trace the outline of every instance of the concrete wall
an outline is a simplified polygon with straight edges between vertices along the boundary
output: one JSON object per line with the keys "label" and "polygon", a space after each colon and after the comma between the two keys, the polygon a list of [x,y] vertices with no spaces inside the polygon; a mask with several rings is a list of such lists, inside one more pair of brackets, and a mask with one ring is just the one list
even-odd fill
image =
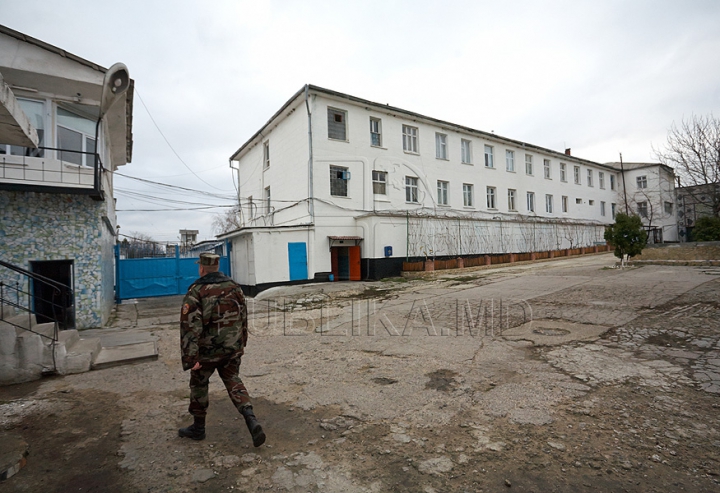
{"label": "concrete wall", "polygon": [[[107,211],[108,203],[95,201],[86,196],[2,191],[0,195],[0,258],[30,271],[30,261],[59,260],[74,260],[74,273],[75,315],[77,328],[83,328],[100,326],[107,320],[114,303],[112,241],[110,234],[101,218]],[[7,283],[24,282],[24,289],[28,289],[27,282],[1,268],[0,279]]]}

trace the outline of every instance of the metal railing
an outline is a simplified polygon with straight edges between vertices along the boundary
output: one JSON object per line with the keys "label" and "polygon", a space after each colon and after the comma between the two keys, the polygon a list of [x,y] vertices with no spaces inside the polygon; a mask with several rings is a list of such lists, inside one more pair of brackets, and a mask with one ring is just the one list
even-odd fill
{"label": "metal railing", "polygon": [[[102,196],[102,175],[104,168],[98,153],[72,150],[41,146],[35,149],[10,146],[10,154],[0,154],[0,185],[7,184],[21,186],[56,186],[68,189],[91,189],[97,196]],[[7,149],[4,145],[0,145],[0,150]]]}
{"label": "metal railing", "polygon": [[[27,290],[23,289],[24,282],[16,281],[14,285],[0,280],[0,320],[16,327],[39,335],[57,342],[59,328],[72,328],[74,324],[72,313],[72,306],[68,304],[72,299],[72,291],[68,286],[33,272],[0,260],[0,266],[23,276],[29,281]],[[49,319],[55,324],[52,336],[33,330],[34,326],[44,319]],[[31,284],[39,283],[46,287],[51,294],[50,299],[37,296],[33,293]],[[51,313],[39,313],[37,308],[39,304],[49,307]],[[23,325],[15,316],[27,315],[27,326]],[[32,322],[35,316],[35,323]]]}

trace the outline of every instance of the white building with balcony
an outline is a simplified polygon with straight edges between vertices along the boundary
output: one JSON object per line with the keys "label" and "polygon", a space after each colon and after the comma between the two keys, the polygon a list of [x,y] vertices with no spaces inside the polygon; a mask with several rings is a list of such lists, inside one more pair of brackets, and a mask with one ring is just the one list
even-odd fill
{"label": "white building with balcony", "polygon": [[234,279],[253,290],[281,283],[327,278],[332,273],[335,279],[375,279],[399,273],[405,259],[462,257],[485,254],[535,252],[592,246],[603,242],[604,227],[612,222],[617,203],[618,171],[612,167],[555,151],[307,84],[291,98],[272,118],[231,156],[231,166],[236,170],[242,227],[220,237],[231,239]]}
{"label": "white building with balcony", "polygon": [[[72,296],[64,300],[74,317],[64,323],[80,328],[102,325],[108,318],[114,304],[114,272],[113,249],[117,228],[112,172],[131,160],[132,136],[133,81],[128,77],[127,69],[119,64],[108,69],[14,30],[0,25],[0,260],[67,286]],[[0,269],[0,282],[43,298],[42,285],[28,281],[11,270]],[[41,315],[43,308],[35,304]]]}

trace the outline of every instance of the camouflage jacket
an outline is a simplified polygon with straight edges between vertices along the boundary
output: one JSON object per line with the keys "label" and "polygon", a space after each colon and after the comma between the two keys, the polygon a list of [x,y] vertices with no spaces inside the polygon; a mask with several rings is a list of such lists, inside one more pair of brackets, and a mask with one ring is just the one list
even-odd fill
{"label": "camouflage jacket", "polygon": [[242,355],[247,341],[247,306],[240,286],[231,279],[219,272],[207,274],[193,283],[184,297],[180,320],[181,336],[181,349],[183,369],[188,370],[197,362],[216,362],[231,357]]}

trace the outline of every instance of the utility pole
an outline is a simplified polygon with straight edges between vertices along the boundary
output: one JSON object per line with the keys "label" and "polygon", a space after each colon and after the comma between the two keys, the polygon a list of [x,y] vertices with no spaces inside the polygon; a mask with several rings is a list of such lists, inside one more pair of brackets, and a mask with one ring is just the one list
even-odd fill
{"label": "utility pole", "polygon": [[623,190],[624,198],[626,213],[629,217],[629,207],[627,197],[627,192],[625,178],[623,162],[622,157],[622,153],[619,153],[620,159],[621,171],[623,183]]}

